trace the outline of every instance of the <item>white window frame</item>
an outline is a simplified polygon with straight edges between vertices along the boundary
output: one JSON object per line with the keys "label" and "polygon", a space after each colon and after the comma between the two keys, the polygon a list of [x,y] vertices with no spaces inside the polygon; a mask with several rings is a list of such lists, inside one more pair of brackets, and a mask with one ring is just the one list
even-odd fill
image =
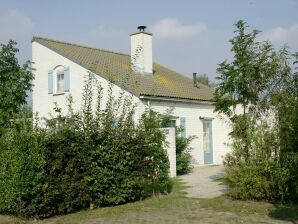
{"label": "white window frame", "polygon": [[[53,90],[55,94],[64,93],[65,91],[65,76],[64,72],[65,68],[62,66],[57,66],[54,70],[54,75],[53,80],[54,84],[53,86]],[[59,87],[58,80],[58,76],[63,74],[63,81],[62,90],[60,89],[59,91],[58,85]]]}

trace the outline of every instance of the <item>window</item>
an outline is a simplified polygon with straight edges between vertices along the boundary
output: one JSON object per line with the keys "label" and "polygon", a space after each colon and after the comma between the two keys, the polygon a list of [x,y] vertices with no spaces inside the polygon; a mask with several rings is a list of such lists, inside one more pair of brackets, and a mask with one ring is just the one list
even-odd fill
{"label": "window", "polygon": [[180,125],[181,131],[180,136],[186,138],[186,118],[184,117],[180,117]]}
{"label": "window", "polygon": [[176,119],[171,119],[168,123],[168,127],[176,127]]}
{"label": "window", "polygon": [[71,91],[70,90],[70,72],[69,67],[59,66],[58,66],[54,68],[56,69],[50,70],[48,72],[48,93],[51,94],[57,94],[67,92]]}
{"label": "window", "polygon": [[177,127],[178,124],[179,126],[179,117],[174,116],[170,116],[172,117],[165,123],[165,127]]}
{"label": "window", "polygon": [[57,82],[56,80],[56,89],[57,91],[55,92],[59,93],[64,92],[64,72],[62,71],[57,71],[56,78]]}
{"label": "window", "polygon": [[64,67],[60,66],[55,69],[55,89],[56,91],[54,92],[59,93],[64,92],[65,88],[64,87]]}

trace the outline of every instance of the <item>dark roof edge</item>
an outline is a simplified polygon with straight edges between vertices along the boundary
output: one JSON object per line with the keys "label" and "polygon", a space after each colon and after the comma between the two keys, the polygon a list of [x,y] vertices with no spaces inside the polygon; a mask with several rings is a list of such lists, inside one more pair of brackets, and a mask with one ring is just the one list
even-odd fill
{"label": "dark roof edge", "polygon": [[120,52],[105,50],[106,49],[97,48],[86,45],[79,44],[67,42],[57,40],[48,38],[40,37],[33,36],[31,42],[31,43],[35,41],[41,44],[38,40],[39,39],[47,41],[57,42],[58,43],[71,45],[79,47],[87,48],[88,49],[104,51],[104,52],[117,54],[127,56],[131,57],[130,56],[129,54],[125,54]]}
{"label": "dark roof edge", "polygon": [[139,96],[140,99],[157,100],[163,101],[178,102],[192,103],[199,104],[207,104],[212,105],[214,101],[207,100],[193,99],[177,98],[172,97],[158,96],[142,95]]}

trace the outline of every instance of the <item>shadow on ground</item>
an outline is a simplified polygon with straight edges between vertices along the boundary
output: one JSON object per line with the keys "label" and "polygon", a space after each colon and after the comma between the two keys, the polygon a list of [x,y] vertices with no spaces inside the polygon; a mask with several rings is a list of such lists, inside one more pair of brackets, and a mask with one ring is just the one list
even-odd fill
{"label": "shadow on ground", "polygon": [[274,208],[270,211],[269,216],[275,219],[286,221],[290,222],[294,224],[298,224],[298,204],[288,204],[286,205],[274,205]]}
{"label": "shadow on ground", "polygon": [[220,172],[220,173],[213,175],[212,175],[208,177],[214,181],[218,181],[223,179],[225,174],[224,172]]}

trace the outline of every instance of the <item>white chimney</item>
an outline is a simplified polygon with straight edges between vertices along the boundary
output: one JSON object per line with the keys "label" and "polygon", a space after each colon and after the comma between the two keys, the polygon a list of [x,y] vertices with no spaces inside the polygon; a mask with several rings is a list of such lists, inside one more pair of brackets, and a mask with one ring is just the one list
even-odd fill
{"label": "white chimney", "polygon": [[142,74],[147,75],[151,75],[153,72],[152,48],[152,34],[147,32],[145,32],[146,26],[138,26],[139,32],[133,33],[129,36],[131,36],[131,65],[133,70]]}

